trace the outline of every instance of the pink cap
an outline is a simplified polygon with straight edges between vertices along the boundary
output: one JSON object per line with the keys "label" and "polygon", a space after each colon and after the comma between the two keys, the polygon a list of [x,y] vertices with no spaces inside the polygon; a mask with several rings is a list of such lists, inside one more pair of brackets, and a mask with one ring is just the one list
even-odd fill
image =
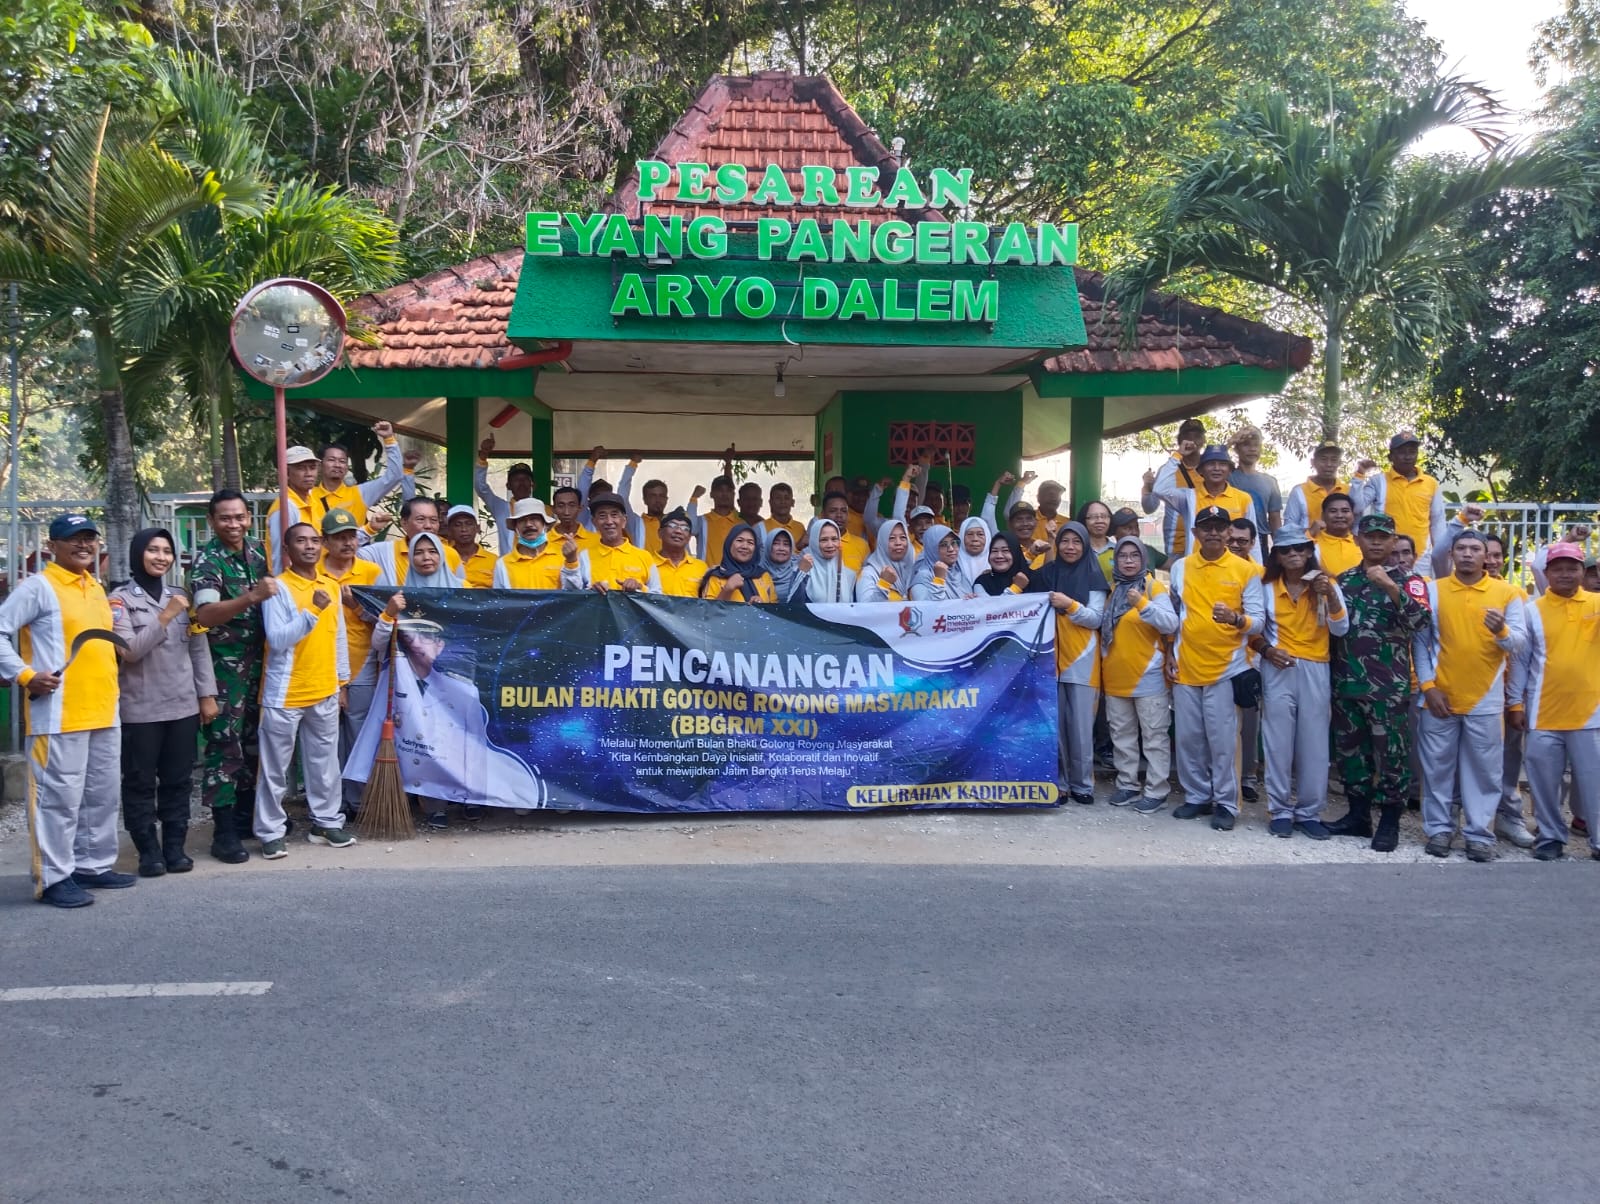
{"label": "pink cap", "polygon": [[1584,550],[1579,544],[1572,542],[1559,542],[1550,546],[1546,555],[1546,564],[1559,559],[1569,559],[1576,560],[1582,563],[1585,558]]}

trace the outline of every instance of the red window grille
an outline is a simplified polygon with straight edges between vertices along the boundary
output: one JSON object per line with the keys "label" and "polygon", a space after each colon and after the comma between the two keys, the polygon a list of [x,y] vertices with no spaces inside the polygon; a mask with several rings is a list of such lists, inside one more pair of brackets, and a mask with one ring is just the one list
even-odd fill
{"label": "red window grille", "polygon": [[955,467],[969,467],[975,464],[976,426],[968,423],[900,422],[889,425],[889,459],[891,464],[904,465],[914,463],[922,452],[932,450],[938,462],[943,462],[943,453],[949,453],[950,463]]}

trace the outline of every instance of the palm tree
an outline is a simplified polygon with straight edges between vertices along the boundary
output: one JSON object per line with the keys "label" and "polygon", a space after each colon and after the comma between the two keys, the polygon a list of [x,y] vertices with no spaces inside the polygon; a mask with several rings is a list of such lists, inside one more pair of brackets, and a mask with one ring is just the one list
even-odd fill
{"label": "palm tree", "polygon": [[[1468,273],[1453,223],[1479,200],[1508,189],[1548,188],[1575,195],[1585,181],[1581,163],[1557,151],[1520,152],[1498,132],[1501,107],[1483,86],[1451,77],[1344,128],[1293,109],[1282,95],[1248,103],[1227,122],[1216,150],[1187,164],[1135,260],[1113,273],[1107,283],[1131,331],[1147,293],[1172,276],[1192,270],[1216,272],[1259,285],[1312,306],[1322,320],[1324,336],[1323,438],[1338,437],[1344,339],[1359,311],[1378,332],[1371,365],[1375,376],[1424,366],[1432,346],[1461,327],[1479,285]],[[1447,127],[1464,128],[1477,138],[1485,153],[1467,163],[1405,157],[1427,132]]]}
{"label": "palm tree", "polygon": [[256,180],[193,170],[157,141],[169,126],[171,114],[138,107],[114,114],[108,105],[95,118],[72,127],[51,145],[49,169],[41,183],[14,206],[17,224],[0,232],[0,282],[17,282],[29,325],[35,329],[73,323],[87,329],[95,353],[100,407],[106,435],[106,532],[113,581],[127,578],[127,544],[139,520],[139,496],[122,377],[131,331],[162,328],[177,313],[171,297],[150,297],[132,288],[158,254],[159,242],[176,221],[204,209],[251,212],[260,198]]}

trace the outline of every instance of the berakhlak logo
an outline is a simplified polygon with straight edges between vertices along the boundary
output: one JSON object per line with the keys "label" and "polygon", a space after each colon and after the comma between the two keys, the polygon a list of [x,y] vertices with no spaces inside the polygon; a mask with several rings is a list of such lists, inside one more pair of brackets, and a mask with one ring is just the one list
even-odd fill
{"label": "berakhlak logo", "polygon": [[923,617],[920,611],[911,607],[906,607],[901,610],[898,617],[903,636],[920,634],[920,629],[923,623]]}

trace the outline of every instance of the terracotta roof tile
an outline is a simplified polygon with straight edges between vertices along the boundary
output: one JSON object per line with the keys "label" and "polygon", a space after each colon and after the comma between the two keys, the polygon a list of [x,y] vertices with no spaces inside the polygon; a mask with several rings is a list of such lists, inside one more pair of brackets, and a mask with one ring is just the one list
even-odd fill
{"label": "terracotta roof tile", "polygon": [[[739,162],[758,173],[771,163],[780,163],[797,195],[801,192],[800,168],[811,163],[839,169],[860,164],[895,171],[897,159],[826,78],[768,72],[746,77],[714,76],[649,157],[668,162]],[[373,327],[381,347],[351,345],[350,361],[357,368],[489,367],[520,351],[504,338],[522,261],[521,250],[507,250],[358,299],[353,308]],[[1162,294],[1152,295],[1142,309],[1135,346],[1125,347],[1117,306],[1105,302],[1102,276],[1081,269],[1076,273],[1089,344],[1047,360],[1046,371],[1059,373],[1171,370],[1236,365],[1299,369],[1311,361],[1310,340]],[[861,213],[838,206],[771,208],[655,204],[648,211],[659,215],[716,213],[731,221],[786,214]],[[640,217],[636,172],[608,200],[607,209]],[[930,209],[905,213],[910,218],[938,217]]]}

